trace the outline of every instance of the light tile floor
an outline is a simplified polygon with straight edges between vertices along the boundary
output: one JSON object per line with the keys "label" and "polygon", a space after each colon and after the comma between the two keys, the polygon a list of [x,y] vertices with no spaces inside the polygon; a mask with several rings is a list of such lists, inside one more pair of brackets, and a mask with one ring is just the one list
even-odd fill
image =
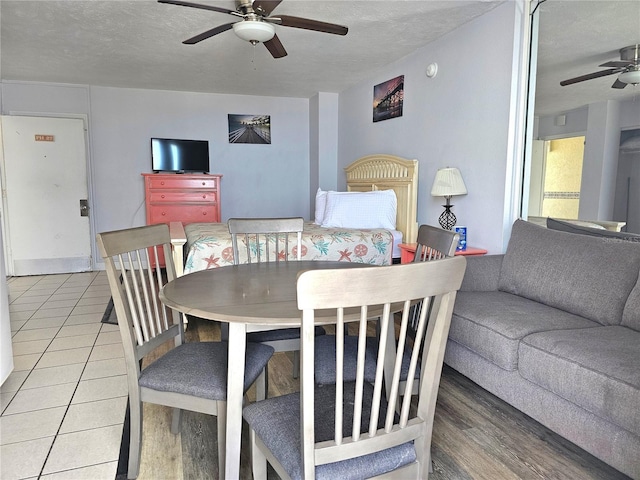
{"label": "light tile floor", "polygon": [[1,409],[0,424],[0,476],[1,480],[24,479],[115,479],[127,398],[126,372],[118,326],[100,323],[110,297],[106,274],[102,272],[83,273],[8,278],[9,302],[15,369],[0,388]]}

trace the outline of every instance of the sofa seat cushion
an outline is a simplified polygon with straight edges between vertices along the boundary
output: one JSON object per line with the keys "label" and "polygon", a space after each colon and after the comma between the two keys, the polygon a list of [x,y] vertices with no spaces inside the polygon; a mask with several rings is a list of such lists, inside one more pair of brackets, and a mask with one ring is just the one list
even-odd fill
{"label": "sofa seat cushion", "polygon": [[518,347],[521,339],[532,333],[550,330],[559,330],[575,328],[595,328],[601,325],[584,318],[531,300],[504,292],[482,292],[460,291],[457,295],[449,334],[450,338],[505,370],[511,371],[518,369]]}
{"label": "sofa seat cushion", "polygon": [[640,436],[640,332],[621,326],[596,327],[597,328],[543,332],[532,334],[524,338],[521,344],[519,356],[519,372],[521,376],[594,414],[634,433]]}
{"label": "sofa seat cushion", "polygon": [[620,325],[625,304],[638,279],[640,268],[640,244],[636,243],[567,233],[548,229],[518,219],[513,225],[511,237],[502,263],[498,289],[568,311],[605,325]]}

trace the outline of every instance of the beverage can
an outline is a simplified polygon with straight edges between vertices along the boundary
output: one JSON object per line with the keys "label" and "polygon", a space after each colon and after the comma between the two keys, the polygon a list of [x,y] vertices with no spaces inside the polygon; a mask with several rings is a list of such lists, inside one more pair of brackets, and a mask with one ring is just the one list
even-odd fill
{"label": "beverage can", "polygon": [[454,231],[458,233],[460,235],[458,243],[456,250],[460,251],[462,250],[466,250],[467,244],[467,227],[465,226],[455,226]]}

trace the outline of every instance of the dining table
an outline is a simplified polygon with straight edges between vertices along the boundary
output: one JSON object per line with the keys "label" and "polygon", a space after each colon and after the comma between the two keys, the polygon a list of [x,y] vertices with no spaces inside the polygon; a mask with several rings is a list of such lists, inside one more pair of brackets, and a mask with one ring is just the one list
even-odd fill
{"label": "dining table", "polygon": [[[199,271],[188,274],[168,282],[160,291],[160,299],[165,305],[185,314],[205,319],[228,323],[228,358],[226,432],[226,454],[224,464],[224,479],[239,479],[240,463],[243,396],[243,376],[236,373],[244,372],[247,332],[278,328],[301,327],[302,312],[297,308],[296,282],[299,273],[306,270],[363,267],[369,265],[360,263],[325,261],[280,261],[237,265]],[[330,317],[335,317],[335,311],[320,311],[315,316],[327,315],[327,323],[332,323]]]}

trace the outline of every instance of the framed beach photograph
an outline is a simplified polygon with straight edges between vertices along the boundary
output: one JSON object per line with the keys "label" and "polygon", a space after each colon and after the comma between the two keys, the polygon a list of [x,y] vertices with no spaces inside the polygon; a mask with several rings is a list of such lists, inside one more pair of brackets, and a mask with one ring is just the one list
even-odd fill
{"label": "framed beach photograph", "polygon": [[228,121],[229,143],[258,144],[271,144],[270,121],[270,115],[228,114]]}
{"label": "framed beach photograph", "polygon": [[373,122],[376,122],[402,116],[403,110],[403,102],[404,74],[374,86],[373,97]]}

